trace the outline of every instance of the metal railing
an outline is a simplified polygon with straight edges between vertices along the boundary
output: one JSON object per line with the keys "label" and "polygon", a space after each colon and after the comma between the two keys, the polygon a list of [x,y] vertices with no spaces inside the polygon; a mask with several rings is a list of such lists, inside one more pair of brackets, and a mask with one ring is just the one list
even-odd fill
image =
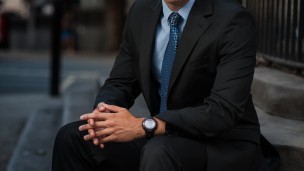
{"label": "metal railing", "polygon": [[304,0],[245,0],[244,5],[252,12],[256,19],[258,32],[259,36],[259,42],[258,51],[265,59],[270,61],[276,63],[284,65],[297,69],[304,69],[304,25]]}

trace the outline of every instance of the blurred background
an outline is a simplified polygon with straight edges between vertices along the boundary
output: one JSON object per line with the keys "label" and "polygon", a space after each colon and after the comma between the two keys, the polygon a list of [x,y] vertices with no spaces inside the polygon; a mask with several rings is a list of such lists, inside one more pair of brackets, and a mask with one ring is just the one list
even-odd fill
{"label": "blurred background", "polygon": [[[93,101],[99,87],[108,75],[115,58],[122,36],[122,32],[128,11],[134,0],[0,0],[0,171],[37,170],[49,170],[51,158],[52,143],[56,132],[62,124],[77,120],[80,114],[91,111]],[[258,113],[263,132],[277,148],[282,155],[284,160],[281,170],[304,170],[304,54],[304,0],[238,0],[242,5],[250,10],[256,19],[258,34],[258,44],[257,65],[252,88],[253,99]],[[135,115],[140,116],[148,112],[141,96],[131,110]]]}
{"label": "blurred background", "polygon": [[[132,2],[132,0],[62,0],[59,5],[61,18],[62,49],[66,52],[95,52],[112,51],[117,50],[120,42],[121,35],[121,31],[124,25],[125,18],[128,8]],[[52,17],[55,13],[55,5],[53,0],[1,0],[1,49],[12,51],[37,51],[44,52],[50,50]],[[92,42],[89,44],[86,42]]]}

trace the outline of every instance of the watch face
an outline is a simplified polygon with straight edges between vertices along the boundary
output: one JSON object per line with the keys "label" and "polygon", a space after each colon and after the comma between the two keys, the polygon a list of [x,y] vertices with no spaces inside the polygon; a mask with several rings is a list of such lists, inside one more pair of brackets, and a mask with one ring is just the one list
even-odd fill
{"label": "watch face", "polygon": [[152,119],[147,119],[146,121],[145,119],[144,126],[148,129],[154,129],[156,125],[156,122]]}

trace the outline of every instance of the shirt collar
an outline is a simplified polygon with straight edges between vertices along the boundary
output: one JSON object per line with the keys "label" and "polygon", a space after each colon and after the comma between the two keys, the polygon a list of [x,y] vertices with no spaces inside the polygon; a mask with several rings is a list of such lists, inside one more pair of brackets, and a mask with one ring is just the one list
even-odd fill
{"label": "shirt collar", "polygon": [[[196,0],[190,0],[177,12],[182,16],[183,20],[183,21],[187,21],[187,19],[191,10],[192,7],[195,1]],[[162,0],[163,12],[164,17],[167,19],[168,19],[170,15],[173,11],[170,10],[170,9],[164,1],[165,0]]]}

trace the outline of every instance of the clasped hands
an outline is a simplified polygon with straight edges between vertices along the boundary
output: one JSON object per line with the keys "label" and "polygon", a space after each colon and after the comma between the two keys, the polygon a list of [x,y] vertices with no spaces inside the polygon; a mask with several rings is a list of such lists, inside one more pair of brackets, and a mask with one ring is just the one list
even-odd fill
{"label": "clasped hands", "polygon": [[145,132],[142,128],[142,122],[144,118],[137,118],[132,115],[127,109],[119,107],[114,105],[110,105],[103,103],[99,103],[96,109],[91,113],[85,114],[80,117],[80,121],[81,120],[87,121],[87,124],[81,125],[79,128],[80,131],[88,131],[88,134],[83,137],[86,141],[92,140],[94,145],[98,145],[102,148],[104,148],[104,144],[108,142],[126,142],[134,140],[139,138],[143,138],[145,136]]}

